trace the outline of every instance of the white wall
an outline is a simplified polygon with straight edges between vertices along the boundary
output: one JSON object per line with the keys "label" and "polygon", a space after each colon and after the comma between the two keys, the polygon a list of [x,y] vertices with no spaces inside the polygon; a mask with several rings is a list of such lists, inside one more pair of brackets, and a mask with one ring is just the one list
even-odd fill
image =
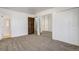
{"label": "white wall", "polygon": [[26,16],[18,15],[14,15],[13,17],[12,15],[11,24],[12,36],[15,37],[16,36],[27,35],[28,33],[28,21]]}
{"label": "white wall", "polygon": [[52,31],[52,14],[49,14],[48,17],[48,28],[51,33]]}
{"label": "white wall", "polygon": [[20,12],[18,12],[6,9],[0,8],[0,13],[2,13],[1,16],[9,15],[8,16],[10,17],[11,23],[11,29],[12,37],[20,36],[25,35],[29,34],[28,33],[28,19],[27,18],[28,16],[32,16],[33,18],[33,15]]}
{"label": "white wall", "polygon": [[53,26],[52,24],[53,30],[52,29],[53,35],[52,34],[53,39],[54,39],[62,41],[73,44],[78,45],[79,45],[79,8],[59,8],[59,11],[58,8],[54,10],[53,13]]}

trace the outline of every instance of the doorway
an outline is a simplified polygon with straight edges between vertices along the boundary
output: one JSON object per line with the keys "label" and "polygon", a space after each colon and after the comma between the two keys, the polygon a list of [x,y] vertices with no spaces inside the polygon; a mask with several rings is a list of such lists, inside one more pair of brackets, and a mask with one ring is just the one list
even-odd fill
{"label": "doorway", "polygon": [[41,28],[41,35],[44,36],[51,38],[52,38],[52,14],[48,14],[41,16],[41,26],[40,24]]}
{"label": "doorway", "polygon": [[34,34],[34,18],[32,17],[28,17],[28,34]]}

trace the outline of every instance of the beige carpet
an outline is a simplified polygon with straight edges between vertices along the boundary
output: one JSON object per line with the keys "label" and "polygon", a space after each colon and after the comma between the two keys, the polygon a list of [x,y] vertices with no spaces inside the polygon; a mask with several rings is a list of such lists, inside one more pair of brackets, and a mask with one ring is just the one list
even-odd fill
{"label": "beige carpet", "polygon": [[[77,46],[71,45],[60,41],[52,40],[51,37],[51,33],[47,32],[43,32],[45,33],[41,33],[41,36],[38,36],[34,34],[33,36],[33,34],[31,35],[24,36],[13,38],[8,39],[4,39],[0,41],[0,51],[79,51],[79,47]],[[49,33],[48,35],[46,34]]]}

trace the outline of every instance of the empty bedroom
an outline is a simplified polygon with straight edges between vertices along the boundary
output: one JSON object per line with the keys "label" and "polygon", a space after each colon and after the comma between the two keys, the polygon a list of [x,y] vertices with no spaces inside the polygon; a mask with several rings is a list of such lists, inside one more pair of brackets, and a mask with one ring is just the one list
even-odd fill
{"label": "empty bedroom", "polygon": [[0,7],[0,51],[79,51],[79,8],[77,7]]}

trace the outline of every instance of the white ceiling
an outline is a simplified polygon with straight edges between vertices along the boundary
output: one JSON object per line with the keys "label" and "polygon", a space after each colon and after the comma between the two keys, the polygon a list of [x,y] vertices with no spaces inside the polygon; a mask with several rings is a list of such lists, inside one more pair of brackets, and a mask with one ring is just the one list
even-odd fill
{"label": "white ceiling", "polygon": [[1,7],[3,8],[13,10],[22,12],[27,13],[34,14],[42,11],[48,9],[53,8],[51,7]]}

